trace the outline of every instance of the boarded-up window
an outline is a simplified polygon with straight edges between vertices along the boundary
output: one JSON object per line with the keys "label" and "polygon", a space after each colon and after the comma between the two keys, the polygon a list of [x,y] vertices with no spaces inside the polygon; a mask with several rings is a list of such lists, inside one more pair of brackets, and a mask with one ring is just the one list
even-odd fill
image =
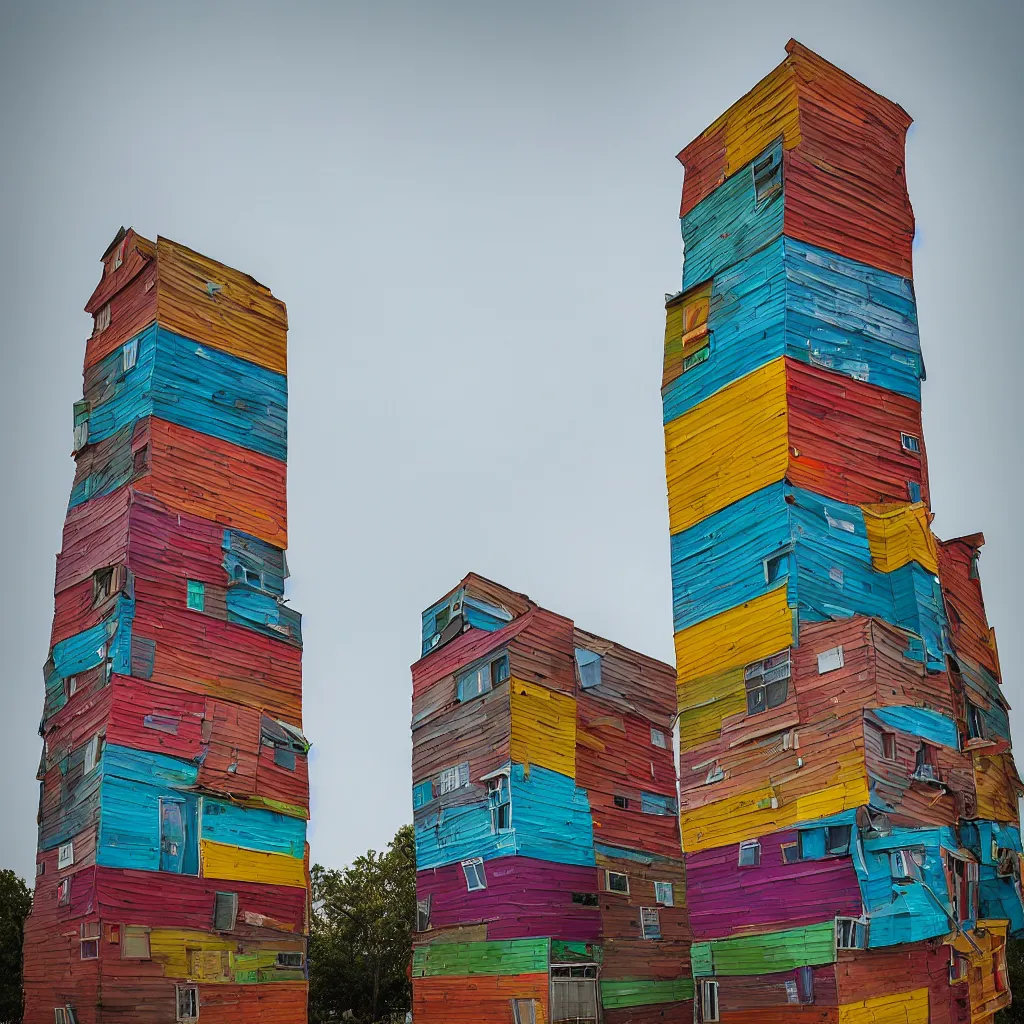
{"label": "boarded-up window", "polygon": [[601,685],[601,655],[583,648],[575,648],[575,659],[579,674],[581,687],[587,689]]}
{"label": "boarded-up window", "polygon": [[201,612],[205,610],[205,585],[202,581],[187,580],[187,608],[193,610]]}
{"label": "boarded-up window", "polygon": [[125,925],[123,932],[121,955],[122,959],[130,959],[149,960],[151,956],[150,945],[150,929],[146,927]]}
{"label": "boarded-up window", "polygon": [[237,893],[229,892],[216,892],[215,899],[213,922],[214,929],[218,931],[230,931],[235,927],[238,905],[238,898]]}
{"label": "boarded-up window", "polygon": [[76,453],[87,445],[89,436],[89,420],[91,404],[88,400],[80,400],[74,404],[74,428],[73,449]]}
{"label": "boarded-up window", "polygon": [[781,149],[776,149],[754,162],[752,168],[756,200],[759,204],[768,200],[781,191],[782,187],[782,158]]}
{"label": "boarded-up window", "polygon": [[111,320],[111,311],[109,301],[98,310],[94,316],[94,334],[98,334],[103,332],[110,326]]}
{"label": "boarded-up window", "polygon": [[155,650],[156,644],[155,640],[136,636],[133,632],[131,639],[130,655],[131,663],[131,675],[137,678],[148,679],[152,677],[155,661]]}

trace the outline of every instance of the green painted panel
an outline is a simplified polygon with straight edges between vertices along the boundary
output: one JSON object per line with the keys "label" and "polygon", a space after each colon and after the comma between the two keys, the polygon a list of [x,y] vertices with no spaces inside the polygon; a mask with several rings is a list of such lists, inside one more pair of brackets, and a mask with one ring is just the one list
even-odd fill
{"label": "green painted panel", "polygon": [[648,980],[644,979],[608,980],[601,980],[601,997],[604,1008],[609,1009],[649,1005],[692,1000],[694,992],[694,983],[689,977],[672,980]]}
{"label": "green painted panel", "polygon": [[445,975],[511,975],[546,972],[549,965],[549,940],[545,938],[486,942],[446,943],[423,946],[414,949],[413,977],[423,977]]}
{"label": "green painted panel", "polygon": [[591,943],[575,942],[569,942],[558,940],[551,940],[551,964],[588,963],[601,963],[603,959],[603,950],[601,945]]}
{"label": "green painted panel", "polygon": [[696,944],[691,948],[691,959],[694,975],[739,976],[790,971],[798,967],[828,964],[836,961],[834,921],[829,921],[801,928],[763,934],[737,937]]}

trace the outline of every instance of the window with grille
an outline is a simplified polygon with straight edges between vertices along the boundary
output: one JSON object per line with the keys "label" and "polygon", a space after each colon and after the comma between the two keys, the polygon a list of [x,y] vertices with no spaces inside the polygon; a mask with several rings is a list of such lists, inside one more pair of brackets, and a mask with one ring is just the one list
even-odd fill
{"label": "window with grille", "polygon": [[469,784],[469,764],[467,762],[443,770],[438,777],[438,792],[442,795],[456,790]]}
{"label": "window with grille", "polygon": [[867,924],[865,920],[860,918],[837,917],[835,927],[836,949],[864,949],[867,945]]}
{"label": "window with grille", "polygon": [[199,994],[198,987],[193,985],[177,985],[176,990],[176,1022],[190,1022],[198,1020],[199,1014]]}
{"label": "window with grille", "polygon": [[598,981],[598,968],[596,964],[576,964],[572,965],[553,965],[550,970],[551,1024],[597,1024],[599,1018]]}
{"label": "window with grille", "polygon": [[918,437],[901,431],[901,447],[906,451],[914,453],[920,453],[920,441]]}
{"label": "window with grille", "polygon": [[765,202],[780,192],[782,188],[782,178],[783,170],[781,150],[777,148],[752,164],[752,169],[756,200],[758,204]]}
{"label": "window with grille", "polygon": [[787,700],[791,668],[790,648],[772,656],[747,665],[744,669],[744,679],[746,691],[748,714],[753,715],[781,705]]}
{"label": "window with grille", "polygon": [[660,925],[660,911],[656,908],[641,907],[640,912],[640,916],[642,937],[646,940],[662,939],[662,935]]}

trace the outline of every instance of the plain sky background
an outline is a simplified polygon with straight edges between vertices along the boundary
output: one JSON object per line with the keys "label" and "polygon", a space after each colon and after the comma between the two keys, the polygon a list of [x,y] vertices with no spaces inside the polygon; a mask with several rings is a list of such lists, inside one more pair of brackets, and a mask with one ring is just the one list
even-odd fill
{"label": "plain sky background", "polygon": [[1024,4],[973,2],[796,3],[582,2],[150,3],[0,4],[0,384],[0,527],[5,544],[0,643],[5,714],[0,865],[33,876],[42,678],[52,614],[52,573],[71,482],[72,402],[81,395],[81,363],[91,322],[81,309],[99,278],[101,254],[121,224],[172,238],[253,275],[288,304],[290,323],[290,560],[292,604],[305,614],[305,728],[312,741],[312,857],[334,867],[383,844],[410,817],[409,664],[418,656],[419,613],[472,569],[522,591],[588,629],[669,661],[673,650],[660,388],[664,295],[680,285],[678,150],[780,61],[792,35],[911,112],[907,175],[917,218],[916,285],[927,370],[923,411],[939,536],[986,532],[982,572],[1018,738],[1024,729],[1024,632],[1021,628],[1021,284]]}

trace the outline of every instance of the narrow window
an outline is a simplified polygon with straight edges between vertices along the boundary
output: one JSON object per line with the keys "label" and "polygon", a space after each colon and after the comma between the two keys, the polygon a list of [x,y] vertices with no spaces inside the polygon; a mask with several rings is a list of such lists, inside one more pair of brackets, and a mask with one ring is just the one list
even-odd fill
{"label": "narrow window", "polygon": [[980,551],[976,550],[972,553],[969,572],[969,579],[976,580],[980,579],[980,570],[979,566],[980,560]]}
{"label": "narrow window", "polygon": [[301,969],[304,965],[304,954],[298,950],[294,952],[278,952],[276,955],[276,965],[278,968],[291,969]]}
{"label": "narrow window", "polygon": [[865,949],[867,944],[867,924],[863,919],[844,917],[837,917],[835,927],[836,949]]}
{"label": "narrow window", "polygon": [[591,907],[595,907],[599,906],[599,896],[595,893],[589,893],[573,892],[571,898],[574,904]]}
{"label": "narrow window", "polygon": [[786,649],[778,654],[747,665],[744,669],[744,678],[747,700],[747,713],[753,715],[779,706],[786,701],[791,673],[790,649]]}
{"label": "narrow window", "polygon": [[682,367],[682,372],[685,373],[690,370],[708,360],[710,353],[710,337],[704,343],[704,344],[688,353],[684,351]]}
{"label": "narrow window", "polygon": [[198,987],[194,985],[176,985],[176,1022],[190,1022],[198,1020],[199,1014],[199,994]]}
{"label": "narrow window", "polygon": [[781,845],[780,851],[783,864],[789,864],[799,862],[799,858],[798,843],[785,843]]}
{"label": "narrow window", "polygon": [[110,566],[93,572],[93,594],[92,603],[94,607],[103,603],[111,596],[114,591],[113,587],[115,574],[114,567]]}
{"label": "narrow window", "polygon": [[918,502],[922,500],[921,486],[919,482],[908,479],[907,484],[908,495],[911,502]]}
{"label": "narrow window", "polygon": [[825,674],[845,666],[843,647],[839,646],[817,654],[818,675]]}
{"label": "narrow window", "polygon": [[881,733],[882,758],[888,761],[896,761],[896,738],[894,733],[886,732]]}
{"label": "narrow window", "polygon": [[587,689],[601,685],[601,655],[583,648],[575,648],[575,659],[579,674],[581,688]]}
{"label": "narrow window", "polygon": [[656,902],[664,906],[670,907],[674,906],[674,894],[672,882],[656,881],[654,883]]}
{"label": "narrow window", "polygon": [[429,803],[433,798],[433,782],[430,780],[426,780],[414,786],[413,793],[413,798],[414,810],[417,810]]}
{"label": "narrow window", "polygon": [[112,263],[113,270],[116,270],[122,266],[125,246],[125,241],[122,240],[115,253]]}
{"label": "narrow window", "polygon": [[1008,990],[1007,970],[1004,939],[993,937],[992,961],[993,977],[996,993],[1002,993]]}
{"label": "narrow window", "polygon": [[432,893],[425,899],[417,901],[417,919],[416,930],[422,932],[427,931],[430,927],[430,920],[432,905]]}
{"label": "narrow window", "polygon": [[814,1000],[813,971],[812,967],[808,966],[802,966],[797,969],[796,984],[799,1004],[812,1004]]}
{"label": "narrow window", "polygon": [[97,734],[89,742],[86,748],[84,763],[84,769],[85,773],[89,773],[99,762],[101,758],[104,745],[104,739],[101,735]]}
{"label": "narrow window", "polygon": [[80,959],[84,960],[93,959],[98,959],[99,955],[100,923],[96,922],[82,922],[80,926]]}
{"label": "narrow window", "polygon": [[511,803],[509,775],[502,774],[487,780],[488,792],[488,802],[491,818],[491,826],[492,834],[507,831],[511,828]]}
{"label": "narrow window", "polygon": [[75,454],[87,445],[89,436],[89,418],[92,404],[87,400],[80,400],[74,404],[74,418],[73,422],[74,428],[73,447]]}
{"label": "narrow window", "polygon": [[701,1024],[712,1024],[719,1021],[719,982],[702,978],[699,983],[700,987],[700,1016]]}
{"label": "narrow window", "polygon": [[205,585],[202,581],[187,580],[187,609],[203,612],[205,609]]}
{"label": "narrow window", "polygon": [[780,151],[775,150],[753,163],[753,179],[755,188],[756,202],[759,204],[768,200],[782,190],[782,164]]}
{"label": "narrow window", "polygon": [[629,808],[629,801],[628,797],[616,793],[613,797],[614,807],[625,810]]}
{"label": "narrow window", "polygon": [[906,451],[914,453],[920,453],[920,442],[917,436],[903,432],[901,432],[901,446]]}
{"label": "narrow window", "polygon": [[216,892],[215,899],[213,922],[214,931],[231,931],[235,926],[237,916],[238,900],[237,892]]}
{"label": "narrow window", "polygon": [[133,475],[139,475],[145,473],[149,467],[149,446],[147,443],[134,452],[133,461]]}
{"label": "narrow window", "polygon": [[652,727],[650,728],[651,744],[656,747],[663,749],[667,749],[666,735],[662,730]]}
{"label": "narrow window", "polygon": [[788,576],[789,568],[789,556],[788,552],[783,552],[764,559],[763,565],[765,580],[766,584],[771,585]]}
{"label": "narrow window", "polygon": [[72,879],[69,876],[59,883],[57,889],[57,902],[58,906],[66,906],[70,904],[71,884]]}
{"label": "narrow window", "polygon": [[36,867],[36,876],[39,877],[45,873],[45,861],[38,861]]}
{"label": "narrow window", "polygon": [[462,867],[466,878],[467,886],[467,891],[477,891],[486,889],[487,885],[484,864],[482,858],[473,858],[462,862]]}
{"label": "narrow window", "polygon": [[660,911],[656,908],[649,908],[641,907],[640,914],[642,937],[646,940],[653,940],[662,938],[660,926]]}
{"label": "narrow window", "polygon": [[969,739],[985,739],[986,735],[984,721],[981,710],[978,706],[967,700],[966,705],[966,715],[968,734]]}
{"label": "narrow window", "polygon": [[62,870],[73,865],[74,861],[74,857],[73,840],[59,846],[58,851],[58,859],[57,864],[58,870]]}
{"label": "narrow window", "polygon": [[136,338],[125,343],[122,347],[122,372],[126,373],[135,367],[137,362],[138,348],[138,339]]}
{"label": "narrow window", "polygon": [[827,854],[834,856],[847,856],[850,851],[852,829],[851,825],[834,825],[825,828],[825,841]]}
{"label": "narrow window", "polygon": [[73,675],[65,678],[65,694],[70,699],[77,691],[77,675]]}
{"label": "narrow window", "polygon": [[630,893],[628,875],[610,870],[605,870],[605,887],[607,891],[625,894],[628,895]]}
{"label": "narrow window", "polygon": [[512,999],[512,1012],[513,1024],[536,1024],[536,1004],[534,999]]}
{"label": "narrow window", "polygon": [[937,765],[937,757],[935,748],[926,743],[922,743],[917,752],[915,762],[914,779],[927,782],[939,782],[939,775]]}
{"label": "narrow window", "polygon": [[146,927],[126,925],[123,930],[121,953],[122,959],[132,959],[147,960],[151,959],[150,940],[150,929]]}
{"label": "narrow window", "polygon": [[54,1008],[55,1024],[68,1024],[68,1020],[64,1006]]}
{"label": "narrow window", "polygon": [[920,866],[918,860],[910,849],[894,850],[890,855],[890,861],[891,873],[893,881],[907,881],[920,878]]}
{"label": "narrow window", "polygon": [[94,334],[98,334],[103,332],[110,326],[111,320],[111,313],[109,301],[94,314]]}
{"label": "narrow window", "polygon": [[761,847],[758,840],[750,840],[741,842],[739,846],[738,867],[753,867],[760,865]]}

